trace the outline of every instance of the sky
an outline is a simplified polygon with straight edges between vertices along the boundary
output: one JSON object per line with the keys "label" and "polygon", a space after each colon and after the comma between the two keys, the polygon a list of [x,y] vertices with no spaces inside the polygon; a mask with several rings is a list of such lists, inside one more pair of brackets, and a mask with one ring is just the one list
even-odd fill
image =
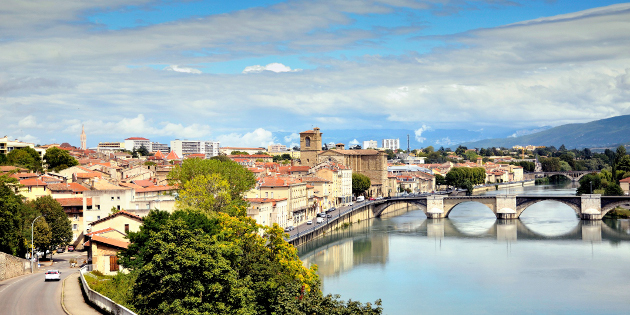
{"label": "sky", "polygon": [[81,128],[84,124],[89,148],[103,141],[119,141],[135,135],[166,143],[174,139],[219,140],[222,146],[265,146],[272,143],[295,145],[299,140],[297,133],[319,126],[325,135],[336,130],[409,129],[419,145],[435,145],[422,134],[432,130],[477,130],[499,128],[526,130],[630,114],[630,3],[606,0],[292,0],[224,1],[166,0],[4,0],[0,12],[0,135],[38,144],[69,142],[78,146]]}

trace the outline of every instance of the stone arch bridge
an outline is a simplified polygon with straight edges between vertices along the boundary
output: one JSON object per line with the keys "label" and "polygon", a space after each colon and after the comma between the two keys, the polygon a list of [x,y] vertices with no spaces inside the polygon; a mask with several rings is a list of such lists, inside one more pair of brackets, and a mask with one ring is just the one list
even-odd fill
{"label": "stone arch bridge", "polygon": [[403,203],[414,204],[424,211],[428,218],[447,218],[452,210],[459,204],[467,202],[477,202],[487,206],[489,210],[493,212],[498,219],[517,219],[530,206],[542,201],[553,201],[565,204],[572,208],[581,220],[601,220],[606,213],[623,204],[630,204],[630,196],[603,196],[594,194],[592,195],[573,196],[567,195],[506,195],[484,196],[452,196],[434,195],[418,197],[412,197],[394,198],[365,203],[364,206],[371,206],[373,217],[378,217],[386,211],[390,206]]}
{"label": "stone arch bridge", "polygon": [[597,173],[597,171],[559,171],[555,172],[541,172],[527,173],[529,174],[533,174],[535,178],[540,178],[556,176],[557,175],[566,177],[572,181],[572,182],[576,182],[580,180],[585,175],[593,173]]}

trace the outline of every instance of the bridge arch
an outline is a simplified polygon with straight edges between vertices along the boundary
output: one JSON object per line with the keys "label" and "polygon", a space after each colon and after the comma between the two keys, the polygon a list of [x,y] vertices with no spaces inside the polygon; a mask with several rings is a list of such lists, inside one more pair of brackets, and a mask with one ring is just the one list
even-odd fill
{"label": "bridge arch", "polygon": [[581,214],[581,201],[577,198],[572,198],[568,199],[562,198],[546,198],[542,199],[536,198],[517,198],[517,207],[516,212],[518,217],[529,207],[540,202],[545,201],[553,201],[562,203],[569,206],[578,216]]}
{"label": "bridge arch", "polygon": [[373,207],[373,217],[379,217],[383,214],[387,212],[387,209],[394,205],[407,204],[412,204],[417,206],[427,215],[427,204],[425,199],[410,199],[406,200],[402,199],[404,200],[399,200],[387,201]]}
{"label": "bridge arch", "polygon": [[620,200],[618,201],[606,202],[605,206],[602,201],[601,214],[602,218],[609,212],[613,210],[614,210],[615,207],[630,203],[630,201],[628,200]]}
{"label": "bridge arch", "polygon": [[[496,215],[495,202],[483,202],[487,199],[444,199],[444,218],[448,218],[452,210],[461,204],[466,203],[478,203],[483,205],[490,209],[490,211]],[[494,198],[491,199],[494,201]]]}

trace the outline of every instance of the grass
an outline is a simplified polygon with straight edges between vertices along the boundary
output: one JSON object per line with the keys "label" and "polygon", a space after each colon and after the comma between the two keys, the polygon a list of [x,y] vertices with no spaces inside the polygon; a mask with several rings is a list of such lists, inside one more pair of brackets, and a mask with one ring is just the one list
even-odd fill
{"label": "grass", "polygon": [[614,210],[610,211],[606,214],[605,218],[630,218],[630,210],[619,207],[616,207]]}
{"label": "grass", "polygon": [[133,311],[136,311],[132,304],[133,298],[131,290],[134,283],[135,283],[136,277],[133,273],[129,274],[119,273],[113,276],[105,275],[98,271],[95,271],[85,274],[85,279],[91,289],[109,298],[115,302]]}

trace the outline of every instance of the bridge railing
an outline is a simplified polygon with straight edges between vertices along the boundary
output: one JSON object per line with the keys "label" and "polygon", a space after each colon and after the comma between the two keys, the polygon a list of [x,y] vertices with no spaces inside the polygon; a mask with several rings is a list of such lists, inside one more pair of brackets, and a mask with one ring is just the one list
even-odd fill
{"label": "bridge railing", "polygon": [[124,315],[138,315],[123,306],[116,303],[107,297],[91,289],[84,276],[84,274],[90,272],[92,269],[92,265],[84,265],[80,270],[80,278],[81,282],[85,295],[90,302],[106,312],[111,314]]}

